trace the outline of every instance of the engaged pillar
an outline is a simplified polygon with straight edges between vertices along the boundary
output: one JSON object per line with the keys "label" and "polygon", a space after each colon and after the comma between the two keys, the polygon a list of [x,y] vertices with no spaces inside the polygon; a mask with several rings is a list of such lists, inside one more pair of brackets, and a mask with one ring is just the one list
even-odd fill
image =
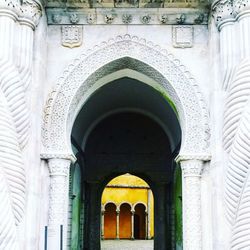
{"label": "engaged pillar", "polygon": [[183,203],[183,250],[202,250],[202,241],[201,206],[201,175],[203,167],[203,161],[199,160],[181,160],[180,163],[182,171],[182,179],[183,183],[182,187],[183,191],[183,199],[182,197]]}
{"label": "engaged pillar", "polygon": [[[60,249],[62,243],[65,247],[66,241],[67,227],[67,216],[68,194],[69,172],[71,160],[67,159],[49,159],[48,164],[49,164],[50,182],[49,207],[48,235],[48,249]],[[61,238],[61,233],[60,228],[61,224],[63,227],[63,234]]]}

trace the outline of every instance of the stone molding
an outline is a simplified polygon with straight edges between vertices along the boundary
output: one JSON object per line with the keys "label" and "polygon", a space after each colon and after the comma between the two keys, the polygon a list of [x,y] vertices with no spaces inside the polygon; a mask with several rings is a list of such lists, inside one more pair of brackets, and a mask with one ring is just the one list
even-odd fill
{"label": "stone molding", "polygon": [[200,177],[202,173],[203,169],[203,161],[199,160],[183,160],[185,161],[181,161],[181,165],[182,173],[184,177],[184,178],[190,176],[195,176]]}
{"label": "stone molding", "polygon": [[[164,9],[148,8],[144,9],[130,8],[115,8],[117,9],[109,8],[85,9],[74,9],[69,11],[65,11],[60,8],[48,8],[46,11],[47,16],[49,25],[96,25],[94,24],[103,25],[119,25],[123,24],[128,25],[173,25],[179,24],[194,25],[192,24],[207,25],[208,23],[208,11],[203,9],[176,9],[174,13],[172,9]],[[181,19],[184,22],[180,22]],[[71,17],[74,16],[74,19]],[[184,19],[181,17],[185,17]]]}
{"label": "stone molding", "polygon": [[0,16],[8,16],[12,18],[16,21],[18,21],[22,24],[24,24],[30,26],[34,29],[38,25],[40,17],[41,17],[42,13],[42,8],[41,3],[35,0],[24,0],[21,2],[17,0],[2,0],[0,3]]}
{"label": "stone molding", "polygon": [[64,176],[68,176],[70,164],[72,162],[68,159],[58,159],[54,158],[49,160],[49,170],[50,176],[52,176],[56,175],[56,176],[60,175]]}
{"label": "stone molding", "polygon": [[181,150],[181,155],[209,154],[210,129],[209,128],[209,116],[207,106],[196,82],[188,70],[171,54],[150,42],[128,35],[124,35],[103,43],[92,50],[86,51],[70,64],[58,81],[49,95],[44,110],[44,118],[42,130],[42,145],[45,154],[51,154],[63,152],[68,152],[68,155],[72,155],[70,141],[70,130],[72,126],[76,115],[84,103],[84,97],[97,80],[101,79],[105,76],[117,71],[125,68],[135,70],[150,77],[159,83],[159,89],[163,89],[169,96],[175,105],[179,116],[183,134]]}
{"label": "stone molding", "polygon": [[62,159],[69,160],[73,163],[77,160],[75,156],[73,154],[69,153],[65,152],[67,153],[57,153],[55,152],[51,154],[45,153],[41,153],[40,156],[41,159]]}
{"label": "stone molding", "polygon": [[212,5],[212,15],[219,30],[221,30],[224,25],[228,24],[233,23],[245,15],[249,15],[250,13],[250,1],[248,0],[216,0]]}
{"label": "stone molding", "polygon": [[199,160],[205,162],[210,161],[211,159],[211,155],[209,154],[202,154],[198,155],[198,154],[189,155],[185,155],[181,154],[183,155],[178,155],[175,159],[176,162],[178,163],[183,161],[194,160]]}

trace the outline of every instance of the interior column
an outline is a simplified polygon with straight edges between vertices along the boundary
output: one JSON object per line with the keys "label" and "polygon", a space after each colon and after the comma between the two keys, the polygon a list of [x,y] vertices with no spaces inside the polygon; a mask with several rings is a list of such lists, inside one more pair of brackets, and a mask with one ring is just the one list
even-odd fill
{"label": "interior column", "polygon": [[121,238],[119,236],[119,229],[120,231],[119,222],[120,217],[119,219],[120,211],[121,210],[116,210],[116,239],[117,239]]}

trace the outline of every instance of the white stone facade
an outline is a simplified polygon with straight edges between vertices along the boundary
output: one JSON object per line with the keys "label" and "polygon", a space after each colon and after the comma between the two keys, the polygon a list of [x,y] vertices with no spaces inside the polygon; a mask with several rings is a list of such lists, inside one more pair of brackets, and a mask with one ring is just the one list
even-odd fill
{"label": "white stone facade", "polygon": [[[0,0],[0,199],[0,249],[40,249],[44,249],[45,226],[48,226],[48,250],[60,249],[60,237],[59,226],[64,224],[64,233],[63,242],[66,247],[69,172],[70,166],[76,159],[71,144],[71,131],[77,115],[88,99],[102,87],[122,76],[135,79],[159,91],[170,98],[177,110],[182,136],[180,151],[176,161],[181,164],[183,180],[183,250],[195,250],[250,249],[250,201],[249,197],[250,149],[250,45],[250,25],[249,4],[248,0],[236,1],[216,1],[212,3],[169,5],[165,2],[164,6],[144,8],[142,2],[136,6],[119,6],[120,2],[116,2],[115,8],[104,0],[103,6],[86,6],[80,1],[69,1],[66,7],[61,1],[15,0]],[[170,133],[174,138],[174,132],[170,129]]]}

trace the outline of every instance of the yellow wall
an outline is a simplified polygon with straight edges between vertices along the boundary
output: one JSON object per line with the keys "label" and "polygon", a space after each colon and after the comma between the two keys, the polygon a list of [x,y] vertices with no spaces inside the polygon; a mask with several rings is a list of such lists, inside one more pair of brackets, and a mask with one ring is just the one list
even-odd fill
{"label": "yellow wall", "polygon": [[[152,192],[149,188],[148,184],[143,180],[135,176],[129,174],[125,174],[117,177],[111,180],[106,187],[103,192],[102,199],[102,206],[109,202],[113,202],[118,206],[125,202],[131,204],[132,206],[137,203],[144,203],[147,207],[148,201],[148,190],[150,190],[150,208],[149,206],[150,214],[150,236],[153,237],[154,235],[154,216],[153,197]],[[115,187],[118,185],[124,187]]]}

